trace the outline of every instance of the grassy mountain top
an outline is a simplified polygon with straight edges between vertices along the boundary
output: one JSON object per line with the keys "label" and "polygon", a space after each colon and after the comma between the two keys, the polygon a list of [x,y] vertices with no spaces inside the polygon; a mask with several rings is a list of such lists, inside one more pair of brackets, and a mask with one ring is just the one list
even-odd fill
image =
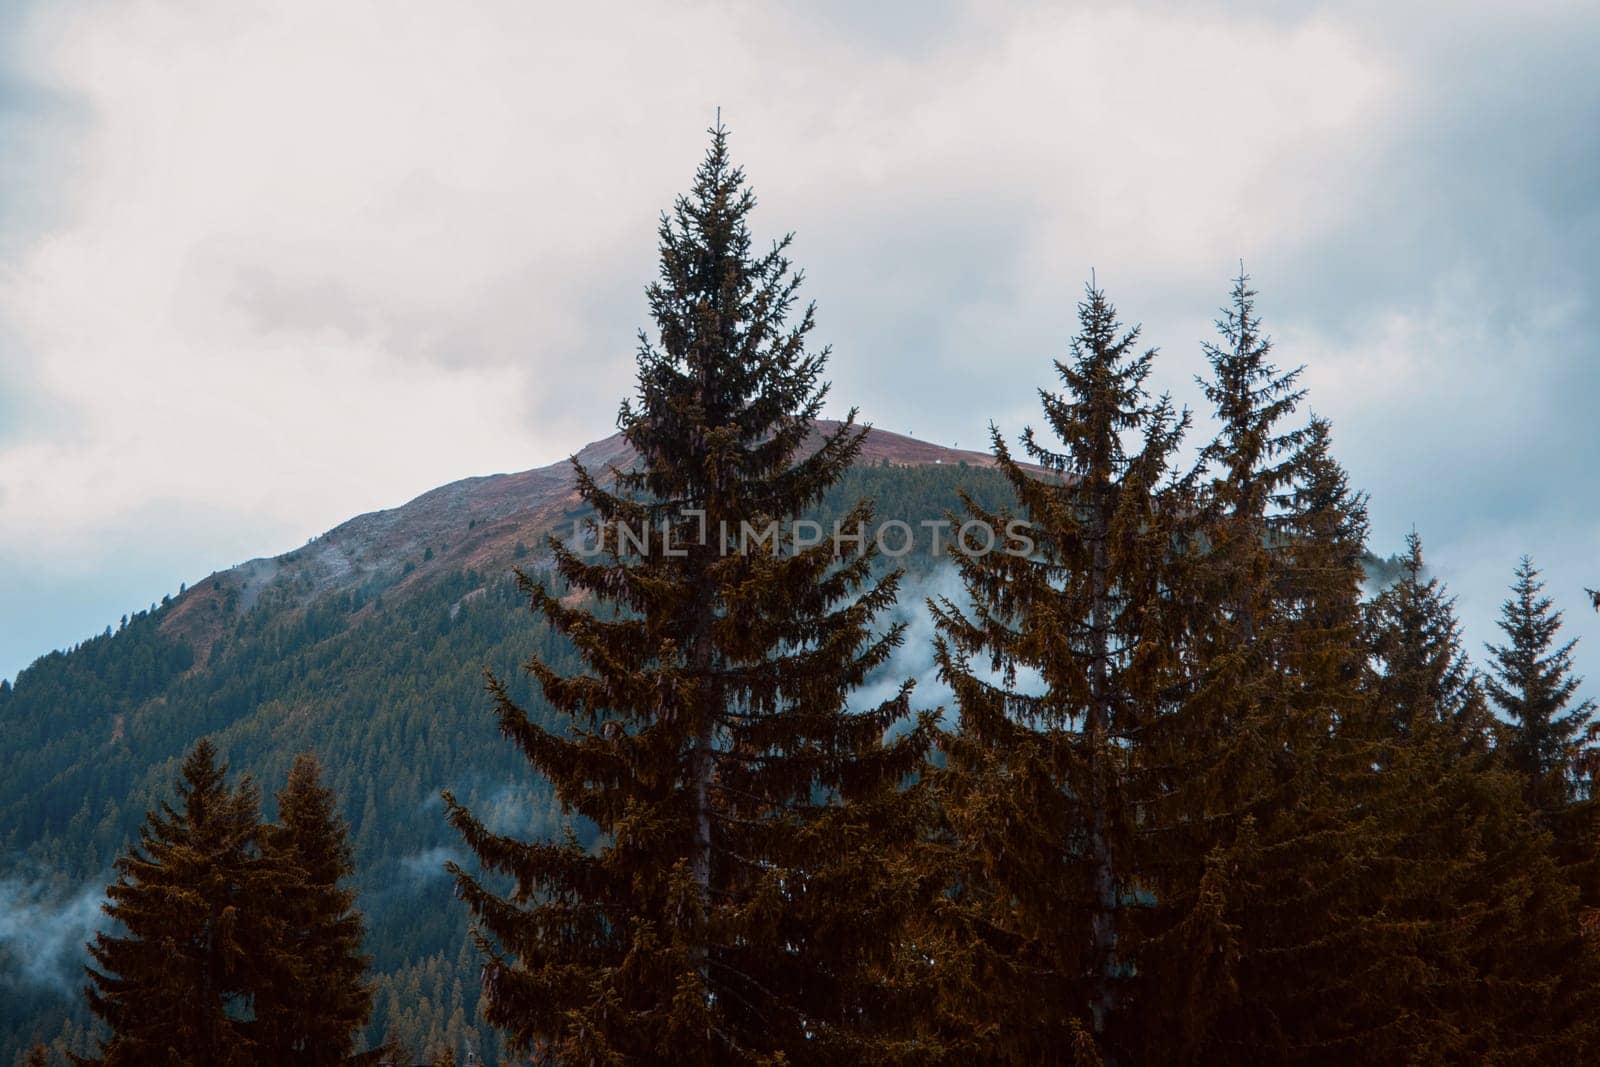
{"label": "grassy mountain top", "polygon": [[[436,488],[403,505],[354,517],[300,548],[276,557],[255,559],[205,578],[179,596],[160,626],[190,646],[202,663],[234,614],[251,609],[263,595],[299,607],[342,593],[368,603],[382,590],[389,598],[408,596],[444,575],[469,569],[486,575],[505,573],[513,564],[541,557],[546,533],[568,530],[581,508],[569,459],[525,471],[468,478]],[[859,460],[860,466],[991,468],[994,461],[988,454],[949,448],[874,428],[867,434]],[[629,468],[636,456],[618,433],[584,447],[574,457],[598,477],[610,466]],[[819,419],[813,431],[813,444],[839,427],[836,421]]]}

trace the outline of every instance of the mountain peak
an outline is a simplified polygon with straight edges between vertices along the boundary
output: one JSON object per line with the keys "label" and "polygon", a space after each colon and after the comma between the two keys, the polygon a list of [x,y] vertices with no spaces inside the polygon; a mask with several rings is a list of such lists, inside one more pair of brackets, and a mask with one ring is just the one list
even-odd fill
{"label": "mountain peak", "polygon": [[[251,560],[196,583],[174,604],[162,626],[185,637],[203,657],[228,616],[252,606],[266,590],[304,604],[329,594],[378,586],[402,595],[437,573],[472,569],[486,573],[507,571],[520,557],[542,553],[544,537],[581,511],[571,458],[521,472],[469,477],[435,488],[398,507],[370,512],[348,520],[301,547],[278,556]],[[987,453],[955,449],[877,428],[869,428],[857,463],[865,465],[921,466],[964,463],[990,468],[995,462]],[[630,465],[635,454],[619,432],[584,446],[572,458],[593,472]],[[834,420],[816,420],[807,453],[842,424]]]}

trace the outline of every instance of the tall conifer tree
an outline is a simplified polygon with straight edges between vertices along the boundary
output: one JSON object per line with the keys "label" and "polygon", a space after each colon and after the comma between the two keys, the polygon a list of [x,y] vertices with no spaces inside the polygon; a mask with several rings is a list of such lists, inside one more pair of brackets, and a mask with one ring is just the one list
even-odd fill
{"label": "tall conifer tree", "polygon": [[1294,613],[1286,602],[1284,578],[1293,560],[1292,501],[1311,430],[1286,426],[1300,401],[1299,369],[1281,370],[1271,361],[1272,343],[1263,331],[1248,277],[1240,273],[1217,325],[1221,341],[1203,346],[1211,374],[1199,380],[1217,419],[1217,437],[1202,451],[1192,531],[1172,548],[1184,557],[1174,593],[1184,607],[1181,670],[1167,708],[1144,732],[1135,764],[1142,779],[1142,879],[1153,904],[1136,912],[1149,946],[1137,962],[1144,994],[1138,1010],[1141,1058],[1180,1061],[1266,1052],[1236,1027],[1246,953],[1282,946],[1255,917],[1263,910],[1251,892],[1273,878],[1291,847],[1306,831],[1298,806],[1323,733],[1292,663]]}
{"label": "tall conifer tree", "polygon": [[1360,559],[1364,549],[1364,508],[1331,455],[1326,423],[1286,428],[1302,397],[1296,370],[1273,365],[1247,277],[1240,274],[1218,324],[1221,342],[1204,346],[1212,374],[1200,382],[1214,408],[1219,431],[1202,453],[1192,525],[1174,540],[1173,599],[1183,608],[1179,660],[1165,707],[1128,751],[1140,801],[1138,878],[1149,903],[1129,913],[1143,948],[1136,958],[1137,1023],[1126,1040],[1138,1060],[1167,1062],[1274,1061],[1328,1054],[1342,1032],[1363,1030],[1359,997],[1344,996],[1344,972],[1375,943],[1355,896],[1346,892],[1372,847],[1354,800],[1335,784],[1363,773],[1361,761],[1333,745],[1333,724],[1354,711],[1359,694]]}
{"label": "tall conifer tree", "polygon": [[1573,673],[1571,654],[1577,640],[1557,644],[1563,616],[1543,594],[1543,584],[1529,557],[1524,556],[1517,569],[1511,597],[1503,603],[1499,624],[1507,639],[1504,645],[1489,645],[1491,674],[1485,683],[1490,696],[1506,719],[1504,752],[1523,785],[1524,795],[1555,838],[1557,852],[1567,876],[1576,886],[1596,947],[1600,947],[1600,798],[1595,795],[1594,785],[1600,752],[1595,743],[1600,724],[1593,721],[1596,706],[1590,699],[1576,700],[1582,680]]}
{"label": "tall conifer tree", "polygon": [[288,981],[293,974],[280,951],[284,926],[273,904],[283,889],[281,868],[259,855],[259,794],[249,779],[230,789],[211,742],[202,739],[183,763],[176,808],[165,802],[147,816],[138,845],[117,861],[118,879],[107,888],[106,914],[125,930],[125,934],[98,933],[88,948],[96,966],[89,968],[88,1006],[111,1030],[98,1057],[83,1062],[115,1067],[152,1065],[246,1065],[264,1062],[248,1019],[254,989]]}
{"label": "tall conifer tree", "polygon": [[333,791],[321,783],[319,764],[310,753],[299,754],[293,764],[285,788],[277,794],[280,821],[266,830],[266,856],[285,870],[286,882],[281,900],[285,928],[281,948],[294,961],[294,972],[287,984],[258,991],[254,999],[255,1034],[265,1056],[275,1064],[330,1065],[348,1061],[371,1011],[373,987],[366,977],[367,960],[361,953],[365,924],[355,907],[356,891],[341,884],[353,873],[351,854]]}
{"label": "tall conifer tree", "polygon": [[[1140,797],[1130,787],[1130,750],[1162,710],[1179,671],[1180,616],[1173,603],[1174,537],[1188,508],[1185,493],[1165,484],[1187,417],[1145,391],[1155,351],[1138,351],[1138,329],[1124,331],[1102,290],[1089,286],[1069,359],[1055,363],[1064,391],[1039,390],[1045,417],[1059,446],[1025,430],[1022,450],[1044,473],[1015,460],[1000,433],[992,430],[993,451],[1032,527],[1035,554],[955,555],[972,608],[946,599],[932,606],[939,633],[936,658],[960,705],[959,726],[944,742],[950,760],[941,782],[954,833],[956,894],[944,908],[952,935],[938,953],[945,976],[944,1009],[987,1056],[1011,1062],[1042,1062],[1084,1045],[1085,1030],[1110,1052],[1127,1038],[1114,1032],[1139,945],[1129,939],[1124,912],[1140,898],[1136,857]],[[967,501],[973,519],[1002,527],[1008,520]],[[984,662],[1000,673],[992,680],[974,669]]]}
{"label": "tall conifer tree", "polygon": [[[902,639],[898,627],[875,635],[872,619],[893,601],[897,574],[873,582],[869,553],[838,561],[829,542],[807,547],[793,528],[758,542],[768,522],[793,516],[817,500],[859,452],[863,433],[852,422],[812,446],[826,352],[808,352],[812,308],[790,321],[800,280],[786,257],[788,239],[755,254],[746,222],[755,203],[718,127],[691,191],[660,224],[660,278],[648,291],[659,340],[640,339],[638,397],[623,406],[618,422],[638,464],[602,481],[579,467],[579,492],[597,515],[597,557],[551,542],[565,595],[524,579],[535,609],[576,646],[590,673],[566,678],[538,659],[528,665],[547,702],[569,722],[564,733],[544,728],[491,679],[501,728],[552,783],[564,808],[598,827],[600,844],[526,842],[495,834],[447,795],[450,818],[485,867],[511,877],[509,894],[456,869],[459,891],[475,914],[484,953],[488,1017],[517,1051],[541,1050],[561,1062],[703,1063],[880,1061],[914,1053],[885,977],[897,966],[897,930],[913,900],[911,868],[900,858],[921,822],[918,793],[900,788],[922,766],[933,723],[923,718],[889,742],[886,733],[909,718],[909,686],[880,707],[852,712],[849,695]],[[868,520],[864,502],[847,522]]]}
{"label": "tall conifer tree", "polygon": [[1555,645],[1563,616],[1542,593],[1543,585],[1530,559],[1524,555],[1517,568],[1511,597],[1503,603],[1499,625],[1508,638],[1505,645],[1489,645],[1492,672],[1487,681],[1488,693],[1511,723],[1510,755],[1525,784],[1530,802],[1542,813],[1556,813],[1576,798],[1584,756],[1596,736],[1590,722],[1597,708],[1592,700],[1573,702],[1582,679],[1572,673],[1571,652],[1577,640]]}
{"label": "tall conifer tree", "polygon": [[1218,1026],[1224,1044],[1238,1058],[1317,1063],[1411,1055],[1429,1040],[1412,1027],[1398,989],[1412,965],[1405,924],[1385,915],[1386,888],[1373,873],[1392,859],[1398,839],[1377,812],[1377,768],[1384,764],[1387,738],[1373,729],[1363,688],[1365,664],[1362,588],[1367,528],[1366,497],[1350,487],[1348,475],[1333,454],[1331,424],[1313,414],[1291,457],[1292,476],[1273,526],[1271,666],[1281,713],[1266,720],[1283,728],[1270,747],[1271,762],[1281,784],[1254,841],[1245,843],[1234,882],[1250,889],[1235,902],[1239,962],[1234,1004]]}
{"label": "tall conifer tree", "polygon": [[1363,581],[1368,531],[1368,496],[1352,487],[1347,472],[1334,455],[1332,424],[1314,413],[1294,456],[1294,480],[1278,530],[1287,559],[1280,572],[1278,596],[1286,603],[1294,636],[1288,659],[1308,687],[1307,699],[1332,717],[1359,686],[1363,656],[1361,638]]}

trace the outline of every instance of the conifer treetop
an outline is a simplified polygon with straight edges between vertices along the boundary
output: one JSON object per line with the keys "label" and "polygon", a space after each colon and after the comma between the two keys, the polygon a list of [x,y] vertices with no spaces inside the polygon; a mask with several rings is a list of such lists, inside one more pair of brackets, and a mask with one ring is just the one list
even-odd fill
{"label": "conifer treetop", "polygon": [[[808,302],[791,322],[804,276],[787,258],[793,235],[785,234],[764,252],[755,253],[748,222],[757,200],[728,152],[728,129],[718,123],[689,193],[679,196],[658,223],[659,275],[646,294],[658,337],[638,334],[638,390],[619,410],[618,427],[641,459],[638,470],[612,473],[623,495],[641,495],[656,506],[679,507],[722,503],[717,496],[735,486],[753,484],[766,492],[734,504],[755,514],[767,509],[779,514],[814,502],[856,455],[865,432],[854,426],[854,409],[816,454],[796,465],[791,462],[825,403],[829,386],[820,380],[831,350],[810,351],[806,343],[815,326],[815,305]],[[605,515],[631,513],[614,499],[585,485],[586,498]]]}
{"label": "conifer treetop", "polygon": [[1270,360],[1272,341],[1263,331],[1255,306],[1256,293],[1242,267],[1230,291],[1230,303],[1215,323],[1223,344],[1204,342],[1202,347],[1213,374],[1195,379],[1211,403],[1220,425],[1218,436],[1202,453],[1202,462],[1220,469],[1214,489],[1222,498],[1216,502],[1237,515],[1262,516],[1295,474],[1294,452],[1309,432],[1305,427],[1284,431],[1278,425],[1293,413],[1306,394],[1298,385],[1303,365],[1282,372]]}
{"label": "conifer treetop", "polygon": [[1572,652],[1577,639],[1556,645],[1563,615],[1543,593],[1544,585],[1529,556],[1524,555],[1516,568],[1510,596],[1502,605],[1499,626],[1506,636],[1505,645],[1486,644],[1491,660],[1491,673],[1485,684],[1490,697],[1514,725],[1513,756],[1541,808],[1571,798],[1573,770],[1584,750],[1595,741],[1596,728],[1591,722],[1597,707],[1589,698],[1573,704],[1583,678],[1573,673]]}
{"label": "conifer treetop", "polygon": [[1455,598],[1449,595],[1440,580],[1427,574],[1421,536],[1414,530],[1407,534],[1401,577],[1378,594],[1368,607],[1368,626],[1376,676],[1370,684],[1401,737],[1428,723],[1449,724],[1470,730],[1478,730],[1482,697],[1479,680],[1463,649],[1462,629],[1454,611]]}

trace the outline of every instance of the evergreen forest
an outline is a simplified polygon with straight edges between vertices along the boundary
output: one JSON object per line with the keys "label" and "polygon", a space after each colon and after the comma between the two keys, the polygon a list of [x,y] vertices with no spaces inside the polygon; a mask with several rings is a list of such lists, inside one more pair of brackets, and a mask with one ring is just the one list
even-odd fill
{"label": "evergreen forest", "polygon": [[[530,528],[503,569],[436,567],[310,598],[286,585],[222,593],[204,646],[170,623],[188,591],[0,683],[0,909],[0,1062],[183,1065],[393,1063],[686,1064],[1574,1064],[1600,1061],[1600,841],[1596,725],[1558,605],[1531,557],[1510,561],[1497,642],[1472,650],[1419,532],[1387,560],[1369,546],[1366,496],[1339,463],[1336,427],[1316,413],[1294,358],[1276,352],[1249,276],[1224,281],[1197,412],[1154,390],[1162,357],[1094,281],[1068,304],[1075,327],[1016,389],[1038,412],[1019,436],[989,425],[988,464],[863,462],[867,428],[854,410],[822,432],[830,359],[785,236],[762,244],[751,232],[756,200],[719,124],[690,187],[662,217],[634,388],[617,416],[628,464],[573,468],[582,539]],[[809,534],[893,525],[909,537],[845,539]]]}

